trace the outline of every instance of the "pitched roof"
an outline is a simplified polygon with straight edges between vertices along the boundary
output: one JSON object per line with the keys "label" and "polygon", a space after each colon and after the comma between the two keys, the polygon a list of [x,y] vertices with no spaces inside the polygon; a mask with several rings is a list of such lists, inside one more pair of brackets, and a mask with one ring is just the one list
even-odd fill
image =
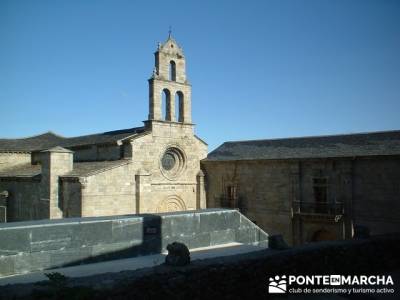
{"label": "pitched roof", "polygon": [[[73,169],[72,171],[61,176],[62,177],[85,177],[89,176],[112,169],[124,165],[131,163],[129,160],[116,160],[114,161],[105,161],[83,162],[75,162],[73,165]],[[11,167],[0,171],[0,177],[6,178],[13,177],[33,177],[41,174],[41,164],[33,165],[28,163],[20,165]]]}
{"label": "pitched roof", "polygon": [[37,151],[59,146],[66,148],[87,145],[98,144],[115,143],[135,135],[145,132],[145,127],[136,127],[138,128],[133,128],[100,133],[75,137],[63,137],[50,132],[31,137],[18,139],[0,139],[0,151],[22,151],[26,152]]}
{"label": "pitched roof", "polygon": [[116,160],[114,161],[100,161],[86,162],[82,162],[74,163],[72,171],[68,173],[61,176],[62,177],[86,177],[115,168],[120,166],[125,165],[130,163],[130,160]]}
{"label": "pitched roof", "polygon": [[57,146],[44,150],[40,151],[43,152],[49,152],[66,153],[73,153],[73,151],[71,151],[62,147],[58,146]]}
{"label": "pitched roof", "polygon": [[48,132],[43,134],[26,138],[14,139],[0,139],[0,150],[11,151],[30,151],[47,149],[53,147],[62,143],[66,139],[51,132]]}
{"label": "pitched roof", "polygon": [[264,140],[242,141],[226,142],[210,153],[206,160],[213,161],[245,160],[264,159],[290,159],[313,158],[336,157],[370,156],[381,155],[400,155],[400,130],[398,131],[388,131],[339,135],[290,138]]}

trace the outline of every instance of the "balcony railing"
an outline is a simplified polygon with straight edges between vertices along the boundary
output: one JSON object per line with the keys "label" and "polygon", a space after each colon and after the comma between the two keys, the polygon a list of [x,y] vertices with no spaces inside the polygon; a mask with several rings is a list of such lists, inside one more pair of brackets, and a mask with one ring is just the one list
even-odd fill
{"label": "balcony railing", "polygon": [[317,202],[297,201],[293,201],[292,208],[293,206],[293,213],[296,214],[309,214],[330,215],[342,215],[344,212],[344,206],[342,202]]}

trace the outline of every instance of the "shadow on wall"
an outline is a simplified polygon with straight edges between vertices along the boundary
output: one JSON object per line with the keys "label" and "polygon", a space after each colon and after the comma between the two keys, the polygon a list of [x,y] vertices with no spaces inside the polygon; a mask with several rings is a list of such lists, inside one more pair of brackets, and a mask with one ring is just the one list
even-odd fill
{"label": "shadow on wall", "polygon": [[[111,251],[104,245],[104,249],[98,249],[99,254],[90,256],[90,257],[77,260],[57,266],[58,267],[65,267],[86,264],[110,260],[128,258],[137,256],[141,256],[161,253],[163,248],[162,239],[162,219],[160,215],[146,214],[140,215],[143,219],[141,237],[142,237],[141,242],[133,246],[123,249]],[[53,266],[44,270],[54,269],[56,267]],[[101,253],[103,251],[107,253]]]}
{"label": "shadow on wall", "polygon": [[267,247],[268,243],[268,235],[236,210],[228,209],[208,209],[206,210],[156,214],[147,214],[109,217],[79,218],[11,223],[1,224],[0,229],[0,276],[6,276],[40,270],[49,270],[55,268],[132,257],[162,253],[168,244],[176,241],[183,243],[190,249],[212,246],[236,242],[248,245],[259,245]]}

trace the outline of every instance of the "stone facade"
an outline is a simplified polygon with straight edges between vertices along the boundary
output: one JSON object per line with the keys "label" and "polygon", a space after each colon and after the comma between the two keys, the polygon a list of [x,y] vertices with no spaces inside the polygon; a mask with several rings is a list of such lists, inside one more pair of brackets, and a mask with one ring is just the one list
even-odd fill
{"label": "stone facade", "polygon": [[[316,150],[326,153],[324,148],[343,147],[347,144],[352,147],[351,156],[324,157],[306,158],[301,155],[311,143],[290,147],[285,140],[269,140],[251,145],[247,142],[237,142],[227,143],[208,155],[208,159],[201,161],[206,175],[207,207],[224,207],[237,208],[269,234],[282,234],[287,242],[293,245],[322,240],[346,239],[352,237],[354,225],[368,226],[372,234],[396,232],[400,225],[400,193],[398,181],[400,177],[400,155],[386,155],[386,151],[399,151],[400,139],[400,132],[384,133],[336,137],[337,141],[329,143],[315,137],[313,141],[315,149],[311,149],[314,156],[322,156]],[[375,146],[381,151],[381,155],[368,155],[364,150],[373,151]],[[282,156],[289,147],[291,153],[284,158],[277,159],[278,155]],[[244,147],[243,155],[247,155],[245,159],[239,153],[239,147]],[[363,145],[358,141],[364,138],[368,141]],[[388,140],[391,146],[385,149]],[[248,155],[255,152],[253,159]]]}
{"label": "stone facade", "polygon": [[194,134],[194,126],[191,122],[191,86],[186,78],[185,59],[182,49],[170,35],[166,42],[159,45],[155,55],[155,67],[152,76],[149,80],[149,117],[143,127],[127,129],[87,136],[71,138],[64,138],[51,133],[20,140],[0,140],[0,192],[7,192],[8,196],[4,199],[7,221],[16,221],[49,218],[99,216],[201,209],[205,207],[204,176],[200,169],[200,160],[207,156],[207,144]]}
{"label": "stone facade", "polygon": [[0,153],[0,171],[3,170],[7,169],[11,167],[20,165],[21,164],[27,164],[31,162],[31,157],[30,153],[7,152],[2,152],[4,153]]}
{"label": "stone facade", "polygon": [[11,179],[2,178],[1,183],[1,191],[7,191],[7,196],[2,198],[2,205],[4,208],[2,211],[2,219],[5,221],[17,221],[49,218],[49,201],[40,201],[40,181],[35,178],[19,178]]}

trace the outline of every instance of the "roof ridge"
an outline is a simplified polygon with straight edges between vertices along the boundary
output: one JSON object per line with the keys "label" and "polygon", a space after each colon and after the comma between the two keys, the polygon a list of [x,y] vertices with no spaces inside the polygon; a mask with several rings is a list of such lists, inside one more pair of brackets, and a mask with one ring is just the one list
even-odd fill
{"label": "roof ridge", "polygon": [[1,138],[0,136],[0,140],[22,140],[26,139],[35,138],[42,136],[48,135],[52,135],[60,138],[67,139],[75,138],[84,137],[96,135],[107,134],[111,134],[113,133],[118,134],[118,132],[123,133],[125,130],[126,132],[130,130],[145,128],[144,126],[137,126],[139,127],[135,127],[123,129],[119,129],[108,131],[94,133],[81,135],[73,136],[68,137],[60,135],[52,131],[47,131],[43,133],[37,134],[30,136],[21,137],[13,138]]}
{"label": "roof ridge", "polygon": [[53,132],[54,131],[48,131],[46,132],[30,136],[14,138],[0,138],[0,140],[20,140],[34,138],[50,134],[57,137],[65,139],[67,137],[65,137]]}
{"label": "roof ridge", "polygon": [[377,131],[363,132],[347,133],[331,134],[323,135],[305,136],[291,137],[279,138],[263,139],[241,140],[231,141],[227,141],[222,144],[233,143],[256,142],[271,141],[287,140],[300,139],[307,139],[316,138],[314,139],[329,137],[353,136],[359,136],[372,134],[389,133],[400,133],[400,130],[388,130],[384,131]]}
{"label": "roof ridge", "polygon": [[127,131],[142,128],[144,128],[144,126],[138,126],[140,127],[135,127],[123,129],[120,129],[108,131],[94,133],[82,135],[76,136],[67,137],[67,139],[77,138],[84,137],[92,136],[96,135],[109,134],[116,134],[123,133]]}

